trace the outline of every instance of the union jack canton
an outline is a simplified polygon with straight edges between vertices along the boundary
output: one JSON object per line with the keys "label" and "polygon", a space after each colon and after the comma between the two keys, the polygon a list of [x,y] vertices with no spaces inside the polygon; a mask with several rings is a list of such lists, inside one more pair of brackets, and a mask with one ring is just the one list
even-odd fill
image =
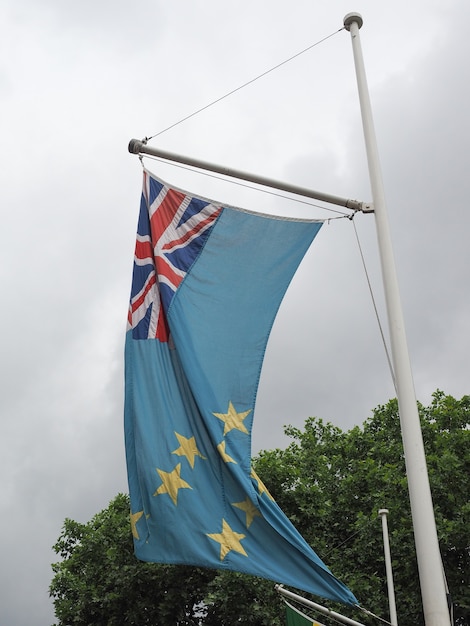
{"label": "union jack canton", "polygon": [[143,186],[137,232],[127,330],[132,330],[133,339],[144,339],[155,338],[163,342],[168,342],[169,332],[166,317],[171,301],[178,287],[202,249],[223,207],[213,205],[210,201],[192,197],[180,191],[174,190],[144,171]]}

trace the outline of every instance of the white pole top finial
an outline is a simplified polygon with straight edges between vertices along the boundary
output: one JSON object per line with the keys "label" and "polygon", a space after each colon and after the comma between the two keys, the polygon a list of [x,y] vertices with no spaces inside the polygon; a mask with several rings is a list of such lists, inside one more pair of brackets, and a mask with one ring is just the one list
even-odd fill
{"label": "white pole top finial", "polygon": [[378,514],[379,516],[386,515],[390,512],[389,511],[388,509],[380,509],[378,512]]}
{"label": "white pole top finial", "polygon": [[356,22],[358,25],[359,30],[361,28],[363,24],[363,20],[362,16],[358,13],[348,13],[344,18],[343,23],[345,28],[349,31],[352,23]]}

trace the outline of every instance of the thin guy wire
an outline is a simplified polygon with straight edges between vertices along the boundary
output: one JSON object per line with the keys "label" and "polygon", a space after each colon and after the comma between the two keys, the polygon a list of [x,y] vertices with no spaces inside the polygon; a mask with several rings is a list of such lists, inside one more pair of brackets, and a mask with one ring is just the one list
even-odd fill
{"label": "thin guy wire", "polygon": [[336,217],[330,218],[321,221],[330,221],[334,219],[351,218],[351,214],[344,213],[344,212],[326,207],[304,200],[284,195],[283,194],[256,187],[251,185],[212,174],[205,171],[200,171],[191,167],[180,164],[167,161],[161,158],[146,154],[144,155],[139,155],[143,168],[143,157],[176,167],[183,169],[205,176],[209,177],[256,191],[288,200],[327,211],[328,211],[340,214]]}
{"label": "thin guy wire", "polygon": [[343,30],[344,30],[344,26],[342,28],[334,32],[285,60],[273,67],[222,96],[167,127],[160,131],[149,137],[145,137],[144,141],[146,142],[164,133],[201,112],[209,108],[233,94],[286,64],[301,55],[327,40]]}
{"label": "thin guy wire", "polygon": [[339,544],[333,547],[325,553],[322,553],[322,557],[324,558],[330,554],[334,551],[337,550],[354,538],[354,537],[368,528],[375,521],[371,518],[365,525],[361,527],[351,535]]}
{"label": "thin guy wire", "polygon": [[[365,531],[374,523],[375,519],[369,519],[368,522],[351,535],[347,537],[344,541],[337,545],[333,547],[328,551],[322,555],[324,558],[334,551],[337,550],[350,541],[357,535]],[[377,615],[357,603],[355,606],[364,613],[369,616],[377,619],[382,622],[391,626],[391,622]]]}
{"label": "thin guy wire", "polygon": [[395,390],[397,392],[396,381],[390,356],[382,326],[376,303],[370,280],[362,249],[355,224],[353,221],[354,230],[363,266],[371,298],[383,344],[391,375]]}

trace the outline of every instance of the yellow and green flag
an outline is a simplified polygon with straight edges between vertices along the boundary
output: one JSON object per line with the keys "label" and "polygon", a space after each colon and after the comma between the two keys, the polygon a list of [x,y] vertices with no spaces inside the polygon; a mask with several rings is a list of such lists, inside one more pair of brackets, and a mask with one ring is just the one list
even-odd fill
{"label": "yellow and green flag", "polygon": [[316,621],[306,616],[299,611],[289,605],[286,605],[286,626],[324,626]]}

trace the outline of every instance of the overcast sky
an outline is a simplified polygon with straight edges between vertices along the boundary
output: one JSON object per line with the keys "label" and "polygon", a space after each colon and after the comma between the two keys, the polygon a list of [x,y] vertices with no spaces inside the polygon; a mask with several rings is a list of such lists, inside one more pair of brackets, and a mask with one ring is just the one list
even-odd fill
{"label": "overcast sky", "polygon": [[[127,485],[123,441],[123,346],[141,182],[141,163],[127,152],[128,139],[154,135],[341,28],[346,13],[359,10],[364,19],[361,36],[373,108],[417,398],[428,404],[436,387],[457,397],[469,393],[470,338],[467,325],[470,314],[469,214],[470,6],[467,0],[365,0],[328,2],[260,0],[232,5],[215,0],[125,1],[4,0],[0,5],[1,271],[2,295],[0,486],[0,624],[7,626],[49,626],[55,619],[48,595],[54,544],[66,516],[85,523]],[[386,326],[373,215],[357,215],[354,221],[335,220],[324,226],[305,258],[284,301],[270,339],[255,414],[253,450],[287,445],[283,425],[302,426],[307,416],[316,415],[347,429],[364,421],[374,408],[395,395],[354,232],[355,223],[385,330]],[[342,196],[371,201],[349,32],[342,31],[279,69],[152,140],[151,145]],[[337,215],[146,159],[145,166],[172,184],[243,208],[301,216],[328,217]]]}

